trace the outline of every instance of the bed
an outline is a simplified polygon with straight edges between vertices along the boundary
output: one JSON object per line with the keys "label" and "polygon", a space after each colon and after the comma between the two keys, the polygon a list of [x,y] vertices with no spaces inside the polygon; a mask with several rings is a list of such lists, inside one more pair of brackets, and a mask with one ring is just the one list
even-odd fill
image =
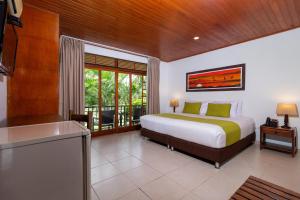
{"label": "bed", "polygon": [[[164,144],[171,148],[172,150],[177,149],[201,158],[214,162],[216,168],[218,168],[226,161],[250,145],[255,141],[255,125],[254,120],[248,117],[241,116],[229,117],[231,118],[212,117],[203,115],[176,113],[178,114],[173,114],[174,118],[167,117],[159,115],[146,115],[141,117],[141,123],[142,127],[141,132],[142,136],[149,138],[153,140]],[[215,124],[205,123],[200,123],[197,121],[184,120],[188,117],[194,119],[198,118],[202,119],[228,121],[237,124],[240,128],[240,135],[239,140],[228,144],[225,131],[221,126]]]}

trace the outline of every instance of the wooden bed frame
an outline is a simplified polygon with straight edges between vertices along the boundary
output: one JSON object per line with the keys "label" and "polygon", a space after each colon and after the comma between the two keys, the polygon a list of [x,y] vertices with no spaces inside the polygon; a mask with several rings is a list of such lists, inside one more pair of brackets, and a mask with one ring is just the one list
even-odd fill
{"label": "wooden bed frame", "polygon": [[165,144],[173,150],[176,149],[207,160],[215,162],[215,167],[218,168],[228,160],[255,142],[255,138],[256,136],[255,132],[242,139],[235,143],[229,146],[222,148],[214,148],[202,145],[192,142],[181,139],[168,135],[160,133],[143,128],[141,130],[141,135],[145,137],[163,144]]}

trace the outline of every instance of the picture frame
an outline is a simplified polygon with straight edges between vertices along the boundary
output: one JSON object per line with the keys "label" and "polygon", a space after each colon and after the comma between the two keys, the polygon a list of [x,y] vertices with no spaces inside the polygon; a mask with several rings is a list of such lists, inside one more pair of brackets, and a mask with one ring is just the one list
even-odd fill
{"label": "picture frame", "polygon": [[246,68],[246,64],[237,64],[239,65],[234,65],[223,67],[197,71],[191,72],[186,73],[186,92],[190,92],[213,91],[228,91],[245,90],[245,82]]}

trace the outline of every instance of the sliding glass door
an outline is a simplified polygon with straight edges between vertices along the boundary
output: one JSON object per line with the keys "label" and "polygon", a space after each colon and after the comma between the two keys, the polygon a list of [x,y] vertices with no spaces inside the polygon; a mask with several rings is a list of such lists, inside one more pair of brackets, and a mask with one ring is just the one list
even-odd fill
{"label": "sliding glass door", "polygon": [[100,126],[99,119],[99,87],[99,74],[100,76],[99,70],[86,68],[85,71],[85,110],[86,112],[91,111],[93,114],[93,126],[91,131],[94,132],[96,132],[100,130],[99,124]]}
{"label": "sliding glass door", "polygon": [[100,70],[99,70],[101,74],[101,86],[100,84],[101,91],[100,89],[101,99],[100,104],[101,110],[100,114],[101,120],[101,130],[110,130],[115,128],[115,123],[116,119],[115,115],[116,111],[116,106],[115,102],[116,102],[115,96],[115,92],[116,84],[115,79],[116,73],[112,71]]}
{"label": "sliding glass door", "polygon": [[145,81],[145,77],[146,76],[133,74],[132,77],[132,112],[131,123],[134,125],[139,125],[140,123],[140,117],[145,114],[146,110],[146,85],[144,79]]}
{"label": "sliding glass door", "polygon": [[86,64],[85,75],[85,112],[89,111],[93,112],[93,123],[92,134],[102,134],[127,131],[138,128],[140,124],[140,117],[146,113],[146,72],[142,71],[107,67],[99,65],[92,65]]}
{"label": "sliding glass door", "polygon": [[130,116],[130,96],[131,92],[130,87],[130,77],[131,75],[124,73],[118,73],[118,120],[118,126],[121,127],[126,127],[130,126],[129,120]]}

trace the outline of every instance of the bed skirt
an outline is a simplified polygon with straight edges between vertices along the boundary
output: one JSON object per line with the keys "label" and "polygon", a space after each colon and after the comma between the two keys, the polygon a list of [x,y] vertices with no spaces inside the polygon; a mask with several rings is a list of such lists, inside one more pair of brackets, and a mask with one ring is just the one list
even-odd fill
{"label": "bed skirt", "polygon": [[141,135],[155,141],[169,146],[173,149],[177,149],[184,152],[200,158],[208,160],[214,162],[216,168],[218,168],[228,160],[255,142],[255,138],[256,136],[255,132],[249,135],[235,143],[229,146],[222,148],[214,148],[188,141],[168,135],[160,133],[143,128],[141,130]]}

